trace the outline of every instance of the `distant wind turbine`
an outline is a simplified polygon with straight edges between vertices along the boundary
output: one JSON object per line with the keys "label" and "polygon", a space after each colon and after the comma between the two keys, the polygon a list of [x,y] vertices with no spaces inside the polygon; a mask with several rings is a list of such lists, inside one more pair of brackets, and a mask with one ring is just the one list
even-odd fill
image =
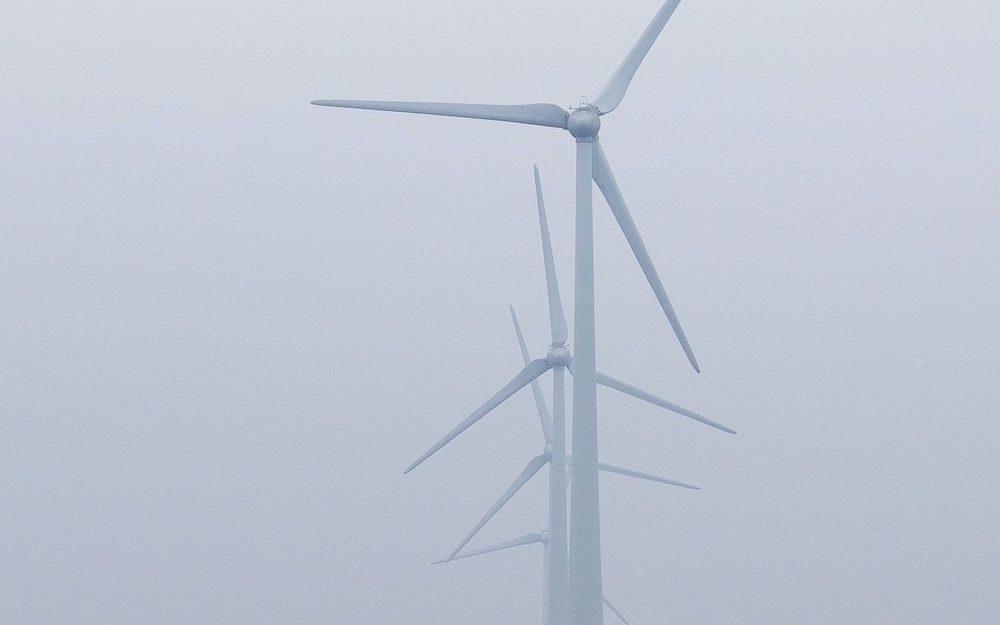
{"label": "distant wind turbine", "polygon": [[[540,533],[527,534],[517,538],[476,549],[462,552],[450,560],[440,560],[432,564],[443,564],[451,561],[474,557],[527,545],[542,544],[546,570],[550,565],[550,551],[548,535],[544,532]],[[618,608],[613,605],[605,595],[602,602],[609,608],[624,625],[630,625]],[[544,596],[545,605],[543,611],[545,615],[542,625],[553,625],[549,618],[549,594],[547,589]]]}
{"label": "distant wind turbine", "polygon": [[[573,447],[577,456],[572,470],[575,487],[572,492],[571,515],[573,542],[570,553],[570,610],[574,625],[599,625],[603,624],[597,438],[597,386],[594,293],[593,182],[600,188],[691,365],[699,371],[697,361],[624,199],[598,138],[603,116],[617,109],[640,65],[681,1],[667,0],[607,82],[593,102],[582,99],[579,106],[567,110],[555,104],[506,105],[340,100],[315,100],[314,105],[413,113],[501,121],[569,130],[576,142],[576,212],[575,349],[573,404]],[[550,368],[568,366],[566,355],[557,351],[554,360],[535,361],[508,387],[516,390]],[[487,404],[486,413],[501,401],[506,389]]]}
{"label": "distant wind turbine", "polygon": [[[561,302],[539,172],[537,166],[534,168],[537,203],[548,294],[552,342],[546,358],[530,360],[522,337],[519,332],[519,340],[525,360],[525,366],[510,382],[407,467],[403,473],[409,473],[520,390],[530,384],[540,411],[545,409],[536,380],[550,369],[554,371],[558,388],[563,369],[568,369],[576,378],[574,387],[579,385],[578,357],[574,357],[566,346],[568,333]],[[732,429],[697,413],[595,369],[596,383],[608,387],[728,433],[736,433]],[[560,406],[554,412],[564,412]],[[557,413],[556,419],[563,422]]]}
{"label": "distant wind turbine", "polygon": [[[545,446],[542,452],[530,460],[521,473],[474,527],[452,551],[448,557],[433,563],[438,564],[532,544],[543,544],[543,585],[544,609],[543,625],[562,625],[565,621],[565,596],[562,591],[566,573],[566,544],[564,539],[566,528],[565,502],[566,484],[555,476],[560,475],[553,452],[552,435],[558,435],[559,426],[553,426],[540,390],[536,388],[536,404]],[[545,465],[549,466],[550,481],[548,494],[549,524],[545,530],[481,548],[470,550],[464,549],[539,470]],[[636,471],[607,463],[600,463],[598,468],[602,471],[694,490],[700,488],[685,483]],[[529,361],[521,328],[512,306],[511,313],[518,342],[524,359]],[[627,621],[604,596],[604,604],[627,625]],[[563,462],[572,462],[565,453]],[[561,537],[553,541],[554,536]]]}
{"label": "distant wind turbine", "polygon": [[[549,465],[549,526],[546,532],[546,587],[547,607],[546,622],[552,625],[564,625],[568,585],[567,512],[566,497],[567,489],[566,468],[569,458],[566,447],[565,402],[564,375],[565,369],[573,370],[574,360],[565,343],[568,334],[561,301],[539,171],[534,167],[535,190],[545,272],[552,343],[546,358],[532,361],[515,310],[509,307],[518,344],[525,367],[515,379],[409,466],[406,471],[410,471],[446,445],[523,387],[531,385],[545,445],[543,452],[530,460],[522,472],[504,494],[448,558],[454,559],[484,525],[544,466]],[[600,384],[703,423],[728,431],[732,430],[694,412],[598,371],[597,379]],[[598,470],[694,489],[698,487],[598,462]],[[553,408],[550,414],[537,380],[548,368],[553,370]]]}

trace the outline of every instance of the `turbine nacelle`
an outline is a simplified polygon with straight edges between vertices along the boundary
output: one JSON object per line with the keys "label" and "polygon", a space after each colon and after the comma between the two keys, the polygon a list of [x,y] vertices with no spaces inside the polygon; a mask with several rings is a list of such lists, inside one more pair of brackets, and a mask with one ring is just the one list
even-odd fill
{"label": "turbine nacelle", "polygon": [[598,135],[601,125],[600,114],[596,107],[589,104],[573,110],[568,117],[567,122],[567,129],[578,142],[591,142],[595,140]]}
{"label": "turbine nacelle", "polygon": [[563,345],[556,345],[551,347],[547,354],[546,359],[551,367],[569,367],[572,361],[572,356],[568,348]]}

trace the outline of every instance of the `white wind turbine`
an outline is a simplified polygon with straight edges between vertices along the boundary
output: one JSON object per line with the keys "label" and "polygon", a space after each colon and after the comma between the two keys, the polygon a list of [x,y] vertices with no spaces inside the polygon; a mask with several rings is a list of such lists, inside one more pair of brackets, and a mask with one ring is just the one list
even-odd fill
{"label": "white wind turbine", "polygon": [[[566,495],[567,491],[566,466],[570,466],[566,446],[564,371],[575,372],[575,360],[565,344],[568,333],[561,301],[539,171],[534,167],[534,179],[546,282],[552,342],[546,358],[531,360],[515,311],[511,306],[511,314],[525,367],[515,379],[439,441],[406,469],[408,473],[522,388],[531,385],[545,443],[544,452],[531,459],[522,472],[504,494],[449,556],[446,560],[454,559],[491,518],[544,466],[549,465],[549,525],[546,536],[546,624],[563,625],[566,621],[568,579],[567,516]],[[725,426],[600,371],[596,371],[597,383],[698,421],[730,432]],[[687,488],[697,488],[689,485],[599,462],[599,470],[650,480]],[[537,380],[547,369],[553,369],[553,409],[550,415]]]}
{"label": "white wind turbine", "polygon": [[[530,460],[524,470],[448,557],[433,563],[439,564],[533,544],[541,544],[543,548],[543,625],[562,625],[565,613],[564,596],[554,597],[552,592],[554,585],[565,579],[565,568],[561,571],[553,567],[553,561],[566,565],[565,540],[552,541],[554,535],[565,536],[565,491],[553,490],[566,487],[565,483],[560,487],[558,479],[550,479],[548,496],[549,502],[549,525],[545,530],[476,549],[463,550],[481,530],[546,463],[550,468],[550,478],[558,474],[553,464],[556,460],[553,453],[552,439],[557,428],[553,426],[543,398],[536,382],[532,382],[545,446],[542,453]],[[698,491],[696,486],[602,462],[598,470]],[[516,313],[511,306],[510,311],[522,356],[526,364],[531,362]],[[621,613],[604,595],[603,602],[624,624],[629,624]],[[561,545],[563,553],[554,553]]]}
{"label": "white wind turbine", "polygon": [[[597,184],[605,198],[691,364],[697,372],[699,366],[623,197],[598,139],[602,116],[612,112],[618,107],[643,60],[681,1],[667,0],[602,89],[594,103],[582,98],[580,106],[567,110],[555,104],[502,105],[341,100],[316,100],[313,104],[336,107],[402,112],[500,121],[564,129],[574,137],[576,144],[575,360],[573,398],[573,446],[576,459],[572,467],[574,487],[571,494],[571,535],[569,577],[569,608],[573,625],[599,625],[603,624],[597,440],[596,359],[594,288],[593,183]],[[565,354],[554,348],[549,358],[533,362],[497,398],[517,390],[550,368],[560,369],[568,364]],[[496,398],[487,404],[486,413],[503,399]]]}

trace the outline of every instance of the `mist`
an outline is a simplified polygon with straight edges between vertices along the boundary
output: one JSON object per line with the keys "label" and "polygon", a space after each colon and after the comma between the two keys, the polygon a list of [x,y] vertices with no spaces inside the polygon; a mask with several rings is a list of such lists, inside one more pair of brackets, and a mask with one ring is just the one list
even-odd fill
{"label": "mist", "polygon": [[[535,546],[436,567],[541,446],[533,399],[525,389],[408,476],[402,469],[516,374],[522,364],[506,307],[515,306],[535,358],[549,346],[548,312],[532,175],[536,163],[543,179],[564,305],[572,327],[574,156],[565,133],[507,124],[314,107],[317,97],[572,105],[598,91],[659,6],[659,1],[288,3],[12,2],[0,7],[0,192],[0,613],[19,625],[131,623],[434,625],[536,623],[541,619],[541,550]],[[1000,274],[1000,7],[985,2],[743,3],[684,1],[641,67],[619,112],[603,121],[602,144],[704,371],[693,373],[603,199],[596,200],[598,367],[736,428],[732,437],[607,390],[598,394],[601,459],[700,485],[698,493],[609,475],[600,478],[605,591],[633,624],[990,624],[1000,612],[1000,423]],[[543,529],[546,480],[535,478],[476,539],[480,545]]]}

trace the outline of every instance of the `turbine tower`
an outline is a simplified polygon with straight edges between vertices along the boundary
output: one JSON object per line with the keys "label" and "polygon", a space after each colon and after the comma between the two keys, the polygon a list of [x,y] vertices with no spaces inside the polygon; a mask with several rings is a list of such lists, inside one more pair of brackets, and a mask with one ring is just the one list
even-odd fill
{"label": "turbine tower", "polygon": [[[592,103],[584,99],[569,111],[555,104],[506,105],[338,100],[315,100],[314,104],[335,107],[389,111],[501,121],[568,130],[576,143],[575,349],[572,440],[575,456],[572,472],[569,585],[569,607],[572,625],[599,625],[603,624],[598,473],[596,386],[599,382],[596,366],[594,283],[593,182],[600,188],[688,359],[696,371],[701,370],[622,195],[598,138],[602,116],[611,113],[618,107],[643,60],[681,0],[667,0]],[[510,384],[518,389],[550,368],[567,366],[563,354],[559,351],[553,360],[537,360]]]}
{"label": "turbine tower", "polygon": [[[460,552],[518,491],[544,466],[549,466],[549,524],[545,534],[546,624],[551,625],[565,625],[568,587],[567,512],[566,497],[567,489],[566,468],[569,464],[566,443],[564,371],[574,372],[574,358],[565,344],[568,332],[562,306],[539,170],[536,165],[533,171],[549,312],[551,339],[548,355],[544,359],[532,360],[515,311],[511,306],[510,311],[525,368],[506,386],[410,465],[405,472],[411,471],[525,386],[531,386],[545,445],[544,450],[529,461],[522,472],[501,497],[445,561],[457,558]],[[728,431],[728,427],[597,370],[597,383],[714,427]],[[599,462],[598,470],[669,484],[685,488],[697,488],[690,485]],[[553,369],[553,407],[550,415],[537,380],[549,368]]]}

